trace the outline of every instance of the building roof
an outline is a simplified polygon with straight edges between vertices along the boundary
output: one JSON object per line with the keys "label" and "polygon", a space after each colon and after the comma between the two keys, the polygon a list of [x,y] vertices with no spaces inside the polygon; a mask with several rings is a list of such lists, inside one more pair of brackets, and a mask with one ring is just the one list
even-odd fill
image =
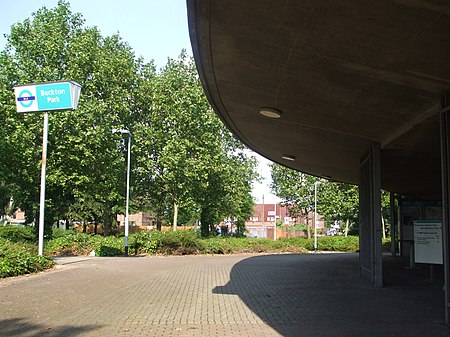
{"label": "building roof", "polygon": [[[302,172],[351,183],[358,183],[360,159],[374,142],[381,145],[382,188],[412,197],[440,198],[441,181],[440,176],[439,115],[441,94],[450,87],[450,7],[446,2],[369,0],[337,1],[237,1],[187,0],[189,27],[194,55],[202,82],[209,100],[215,110],[234,134],[249,147],[269,159]],[[281,118],[276,120],[261,116],[259,112],[261,107],[270,107],[282,111]],[[295,161],[286,161],[281,158],[283,154],[295,156]]]}

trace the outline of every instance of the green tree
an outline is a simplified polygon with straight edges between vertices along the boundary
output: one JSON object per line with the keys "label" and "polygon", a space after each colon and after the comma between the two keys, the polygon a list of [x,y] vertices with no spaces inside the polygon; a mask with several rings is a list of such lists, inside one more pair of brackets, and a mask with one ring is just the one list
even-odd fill
{"label": "green tree", "polygon": [[28,19],[13,26],[5,48],[0,55],[0,100],[2,104],[0,154],[5,156],[0,165],[0,201],[13,195],[19,206],[24,209],[30,222],[37,218],[40,178],[40,163],[42,140],[42,117],[38,114],[16,114],[12,87],[19,84],[64,80],[75,80],[83,86],[78,110],[50,113],[47,172],[46,223],[50,224],[57,219],[76,219],[85,222],[102,220],[107,235],[112,227],[114,215],[123,209],[125,190],[125,168],[126,148],[118,136],[112,134],[112,128],[127,128],[132,134],[132,205],[137,209],[155,212],[159,224],[171,221],[176,229],[178,214],[184,219],[201,218],[205,235],[215,223],[227,216],[243,220],[251,210],[251,181],[256,177],[254,160],[243,152],[244,148],[223,125],[210,107],[202,89],[193,59],[183,52],[178,59],[171,59],[158,74],[153,63],[143,64],[142,59],[136,59],[130,46],[117,35],[103,38],[97,28],[85,27],[81,14],[72,14],[68,2],[60,1],[54,9],[41,8]]}
{"label": "green tree", "polygon": [[391,236],[391,224],[392,218],[391,220],[390,199],[390,194],[388,191],[382,190],[381,193],[381,214],[382,220],[382,235],[385,240],[387,236]]}
{"label": "green tree", "polygon": [[[142,113],[135,135],[137,145],[136,166],[136,178],[139,182],[141,204],[151,208],[156,213],[158,226],[164,221],[171,222],[175,230],[177,223],[177,215],[180,210],[184,210],[184,217],[192,219],[200,216],[204,235],[208,234],[212,225],[218,223],[225,214],[234,212],[232,200],[239,197],[231,191],[233,187],[244,185],[251,186],[251,181],[254,174],[254,165],[246,164],[252,160],[242,153],[243,146],[232,137],[212,110],[205,96],[199,80],[193,59],[183,51],[177,59],[169,59],[167,64],[158,75],[151,66],[145,73],[145,84],[140,88],[151,95],[141,94],[142,100],[140,105]],[[250,193],[251,188],[247,188],[246,192]]]}
{"label": "green tree", "polygon": [[123,201],[124,189],[124,152],[111,132],[112,127],[133,129],[135,98],[141,79],[142,61],[135,59],[133,51],[118,35],[103,38],[97,28],[85,27],[81,14],[73,14],[67,1],[59,1],[58,6],[53,9],[42,8],[24,21],[13,26],[0,60],[0,90],[5,138],[0,146],[3,150],[8,167],[4,168],[6,180],[5,186],[12,186],[15,198],[25,210],[30,221],[35,220],[39,193],[42,118],[40,114],[19,114],[15,112],[14,98],[11,89],[18,84],[63,80],[75,80],[83,86],[78,109],[74,111],[50,113],[49,132],[47,174],[47,194],[46,213],[50,223],[55,219],[64,217],[72,202],[81,202],[88,195],[93,201],[102,203],[105,232],[109,231],[112,224],[114,205]]}
{"label": "green tree", "polygon": [[251,194],[252,190],[252,182],[260,178],[256,172],[257,164],[255,157],[248,157],[242,152],[231,157],[230,155],[228,169],[230,170],[227,174],[225,181],[225,189],[226,193],[224,205],[226,206],[225,214],[232,222],[235,225],[236,233],[240,235],[245,234],[245,221],[250,218],[253,211],[254,200]]}
{"label": "green tree", "polygon": [[318,196],[319,201],[318,206],[318,212],[323,216],[327,223],[332,223],[336,221],[340,223],[344,230],[345,235],[347,235],[350,228],[353,228],[356,232],[358,223],[359,205],[359,201],[358,186],[339,182],[330,182],[326,181],[325,183],[319,185]]}
{"label": "green tree", "polygon": [[359,199],[358,186],[339,182],[331,182],[327,180],[302,173],[282,166],[277,164],[271,164],[271,173],[273,182],[271,186],[276,195],[282,199],[284,203],[291,206],[291,215],[296,216],[300,215],[305,216],[314,209],[315,197],[315,188],[314,184],[317,184],[317,211],[324,219],[329,224],[338,221],[341,225],[345,224],[344,232],[347,234],[350,226],[353,226],[357,231]]}
{"label": "green tree", "polygon": [[310,227],[308,215],[314,208],[314,183],[320,180],[313,176],[305,174],[283,166],[274,163],[270,165],[272,181],[271,188],[277,196],[281,199],[283,204],[289,205],[289,211],[291,216],[296,217],[301,216],[307,218],[308,237],[310,237]]}

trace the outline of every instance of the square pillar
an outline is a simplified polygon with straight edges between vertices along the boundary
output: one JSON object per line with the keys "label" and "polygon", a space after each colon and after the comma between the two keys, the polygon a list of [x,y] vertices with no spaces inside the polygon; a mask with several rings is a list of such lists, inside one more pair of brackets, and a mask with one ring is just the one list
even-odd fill
{"label": "square pillar", "polygon": [[450,292],[449,288],[450,284],[450,254],[449,250],[450,234],[450,152],[450,94],[448,93],[443,95],[441,101],[441,151],[441,164],[442,186],[442,196],[443,218],[442,223],[443,245],[444,280],[445,296],[445,319],[447,324],[450,323]]}
{"label": "square pillar", "polygon": [[360,267],[361,276],[369,281],[374,287],[379,288],[383,286],[382,267],[382,233],[381,210],[381,191],[380,144],[374,144],[369,149],[365,156],[361,157],[360,166],[359,199],[359,208],[360,212],[359,219]]}

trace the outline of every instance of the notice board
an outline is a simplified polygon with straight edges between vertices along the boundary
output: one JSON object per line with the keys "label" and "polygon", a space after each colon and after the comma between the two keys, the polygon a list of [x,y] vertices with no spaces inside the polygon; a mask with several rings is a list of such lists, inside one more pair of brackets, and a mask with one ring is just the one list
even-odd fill
{"label": "notice board", "polygon": [[439,264],[443,264],[442,237],[442,221],[426,220],[421,221],[414,221],[414,248],[415,262],[418,263]]}

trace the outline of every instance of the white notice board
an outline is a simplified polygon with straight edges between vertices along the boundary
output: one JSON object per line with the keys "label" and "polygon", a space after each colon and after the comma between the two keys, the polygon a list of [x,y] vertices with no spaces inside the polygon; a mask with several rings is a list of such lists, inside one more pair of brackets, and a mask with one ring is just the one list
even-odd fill
{"label": "white notice board", "polygon": [[443,264],[442,237],[442,225],[441,221],[424,220],[422,221],[414,221],[414,240],[415,262],[418,263]]}

